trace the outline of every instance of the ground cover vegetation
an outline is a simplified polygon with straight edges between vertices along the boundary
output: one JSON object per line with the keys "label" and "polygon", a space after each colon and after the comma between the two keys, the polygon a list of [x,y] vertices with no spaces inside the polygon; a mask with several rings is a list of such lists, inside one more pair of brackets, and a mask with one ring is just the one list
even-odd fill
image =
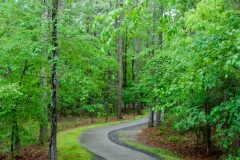
{"label": "ground cover vegetation", "polygon": [[224,159],[236,159],[240,157],[240,117],[239,74],[240,62],[239,58],[240,48],[240,4],[239,0],[126,0],[28,0],[1,0],[0,11],[0,149],[1,156],[9,152],[9,159],[16,159],[21,152],[22,147],[36,144],[49,145],[49,159],[57,159],[57,119],[66,118],[81,119],[87,116],[92,117],[92,124],[95,117],[104,117],[107,123],[110,116],[114,116],[118,119],[123,119],[122,114],[131,111],[140,115],[143,107],[149,107],[149,127],[154,126],[153,119],[153,111],[157,114],[156,126],[161,129],[161,124],[170,117],[174,117],[169,126],[182,135],[190,133],[194,133],[197,137],[193,141],[198,149],[202,147],[206,154],[211,155],[217,150],[221,151]]}

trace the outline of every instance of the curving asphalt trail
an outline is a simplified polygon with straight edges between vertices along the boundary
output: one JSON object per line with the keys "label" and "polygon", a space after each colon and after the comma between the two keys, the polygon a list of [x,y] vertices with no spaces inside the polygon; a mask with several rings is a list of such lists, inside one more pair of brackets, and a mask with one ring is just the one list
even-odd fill
{"label": "curving asphalt trail", "polygon": [[142,153],[116,144],[112,142],[108,139],[108,133],[112,131],[120,129],[137,125],[145,123],[149,120],[148,119],[147,117],[142,119],[116,125],[112,125],[88,130],[82,133],[79,138],[79,142],[83,147],[92,152],[98,155],[107,159],[108,160],[155,160],[154,158]]}

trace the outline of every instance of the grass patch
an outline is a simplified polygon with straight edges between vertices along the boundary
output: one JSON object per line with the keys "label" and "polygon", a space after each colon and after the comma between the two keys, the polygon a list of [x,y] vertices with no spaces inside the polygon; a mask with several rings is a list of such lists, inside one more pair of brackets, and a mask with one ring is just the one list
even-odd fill
{"label": "grass patch", "polygon": [[[58,160],[72,160],[76,159],[83,160],[92,160],[93,158],[91,152],[88,151],[79,144],[78,139],[81,133],[89,129],[105,126],[115,124],[123,123],[128,122],[134,120],[132,119],[130,120],[124,120],[116,122],[112,122],[106,123],[96,124],[89,126],[76,128],[63,131],[58,133],[57,141],[58,155]],[[144,115],[138,116],[134,119],[139,119],[145,117],[147,113],[147,111]]]}
{"label": "grass patch", "polygon": [[125,141],[123,142],[129,145],[137,148],[138,149],[148,151],[153,153],[167,160],[181,160],[181,159],[174,155],[174,154],[167,150],[162,150],[164,149],[157,148],[146,146],[145,145],[130,141]]}
{"label": "grass patch", "polygon": [[90,152],[85,149],[81,146],[80,145],[78,141],[78,138],[81,133],[86,130],[89,129],[102,126],[100,123],[99,125],[95,125],[79,128],[68,130],[58,133],[58,139],[57,137],[58,144],[57,142],[58,154],[58,159],[61,160],[73,160],[75,159],[92,160],[92,156]]}

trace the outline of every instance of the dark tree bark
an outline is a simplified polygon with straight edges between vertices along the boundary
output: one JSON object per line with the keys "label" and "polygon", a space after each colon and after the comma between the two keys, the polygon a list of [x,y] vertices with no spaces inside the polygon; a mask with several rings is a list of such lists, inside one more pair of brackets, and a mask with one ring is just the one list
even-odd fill
{"label": "dark tree bark", "polygon": [[161,116],[161,111],[157,111],[156,114],[156,127],[159,127],[161,124],[161,120],[160,122]]}
{"label": "dark tree bark", "polygon": [[52,64],[51,75],[52,73],[51,82],[51,115],[52,113],[51,120],[51,127],[50,144],[49,148],[50,156],[50,160],[56,160],[57,158],[57,150],[56,146],[57,142],[56,143],[57,131],[57,122],[56,101],[57,95],[56,97],[57,91],[57,76],[56,72],[57,62],[56,58],[59,56],[57,54],[58,52],[57,32],[57,28],[58,20],[57,22],[58,4],[58,0],[53,0],[52,15],[52,44],[54,48],[54,49],[52,52],[52,56],[51,61],[52,59]]}
{"label": "dark tree bark", "polygon": [[[122,119],[122,115],[121,111],[122,107],[122,86],[123,80],[122,73],[123,69],[122,65],[123,51],[123,37],[121,33],[120,33],[118,41],[119,45],[118,43],[119,47],[118,45],[119,50],[118,57],[119,66],[118,77],[118,108],[117,117],[118,119]],[[121,26],[122,19],[123,17],[123,13],[121,13],[119,18],[119,22]],[[120,0],[119,3],[120,3],[120,7],[124,6],[123,5],[123,0]]]}

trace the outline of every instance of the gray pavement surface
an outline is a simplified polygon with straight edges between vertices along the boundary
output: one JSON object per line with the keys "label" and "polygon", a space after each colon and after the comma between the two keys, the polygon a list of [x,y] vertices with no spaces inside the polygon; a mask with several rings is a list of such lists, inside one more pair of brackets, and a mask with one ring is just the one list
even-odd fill
{"label": "gray pavement surface", "polygon": [[108,133],[112,131],[128,127],[135,126],[140,124],[147,123],[148,119],[147,117],[139,120],[135,120],[130,122],[114,125],[91,129],[84,132],[80,135],[79,139],[79,143],[85,148],[93,153],[105,158],[108,160],[155,160],[154,158],[145,154],[116,144],[112,142],[108,139]]}

